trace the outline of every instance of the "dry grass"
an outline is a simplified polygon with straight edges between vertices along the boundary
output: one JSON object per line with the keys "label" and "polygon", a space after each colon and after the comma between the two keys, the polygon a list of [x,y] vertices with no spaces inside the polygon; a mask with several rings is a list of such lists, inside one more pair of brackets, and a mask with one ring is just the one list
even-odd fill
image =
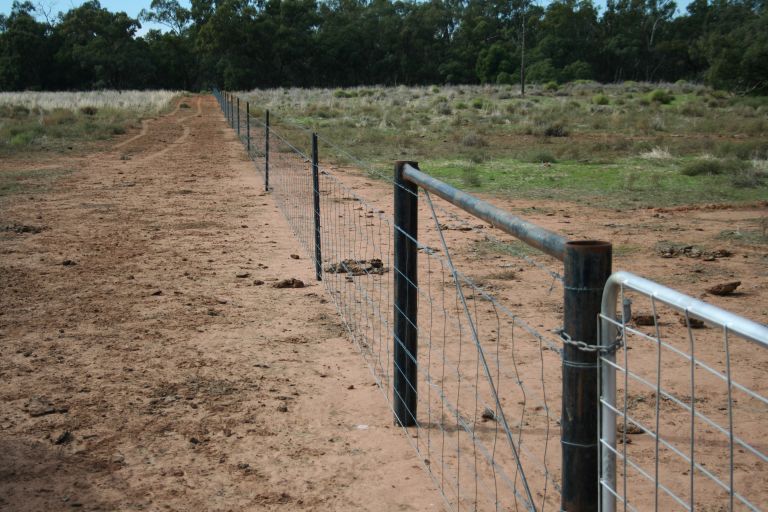
{"label": "dry grass", "polygon": [[142,117],[153,116],[169,108],[171,101],[182,93],[174,91],[94,91],[90,92],[12,92],[0,93],[0,154],[11,154],[21,152],[50,151],[71,151],[95,141],[108,139],[114,136],[123,134],[132,127],[136,126]]}
{"label": "dry grass", "polygon": [[72,92],[0,92],[0,106],[4,105],[19,106],[32,110],[45,110],[64,109],[72,111],[76,111],[87,107],[119,109],[138,111],[144,113],[157,113],[168,107],[171,101],[182,93],[178,91],[166,91],[162,90],[148,91],[130,91],[104,90],[102,91]]}

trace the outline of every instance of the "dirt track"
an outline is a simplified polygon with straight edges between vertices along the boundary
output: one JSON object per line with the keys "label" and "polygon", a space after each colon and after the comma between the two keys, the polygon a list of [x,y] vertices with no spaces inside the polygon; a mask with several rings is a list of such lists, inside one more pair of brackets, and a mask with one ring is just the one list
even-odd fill
{"label": "dirt track", "polygon": [[[334,309],[328,304],[307,260],[290,258],[301,251],[270,197],[264,195],[252,167],[211,97],[188,99],[191,108],[176,108],[170,115],[144,122],[141,133],[129,135],[103,153],[54,161],[53,165],[73,170],[50,190],[8,197],[0,206],[1,222],[43,228],[39,233],[0,232],[0,341],[4,350],[0,365],[0,510],[15,510],[440,510],[440,499],[400,431],[391,426],[391,415],[369,372],[347,338]],[[273,289],[274,280],[295,277],[309,285],[300,289]],[[0,161],[0,172],[19,164]]]}

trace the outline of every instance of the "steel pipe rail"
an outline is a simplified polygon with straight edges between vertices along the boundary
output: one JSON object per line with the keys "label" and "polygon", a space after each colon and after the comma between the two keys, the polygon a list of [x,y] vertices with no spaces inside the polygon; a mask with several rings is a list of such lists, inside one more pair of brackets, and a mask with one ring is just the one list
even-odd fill
{"label": "steel pipe rail", "polygon": [[553,232],[522,219],[430,176],[410,165],[406,164],[403,169],[403,178],[408,181],[421,187],[464,210],[528,244],[561,261],[565,260],[567,239]]}
{"label": "steel pipe rail", "polygon": [[[727,329],[731,333],[739,335],[763,348],[768,348],[768,327],[692,297],[647,279],[626,271],[618,271],[611,275],[606,285],[602,301],[602,310],[605,315],[615,314],[616,306],[621,286],[657,298],[682,313],[686,312],[695,317]],[[603,332],[606,338],[610,336],[610,332]]]}

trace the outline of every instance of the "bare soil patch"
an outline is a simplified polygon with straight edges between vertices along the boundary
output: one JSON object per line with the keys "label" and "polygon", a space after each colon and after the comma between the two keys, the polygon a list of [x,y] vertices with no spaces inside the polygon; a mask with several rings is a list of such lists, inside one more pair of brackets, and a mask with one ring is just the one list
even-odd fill
{"label": "bare soil patch", "polygon": [[[213,97],[185,99],[192,106],[144,123],[143,128],[96,154],[57,159],[54,167],[71,170],[43,188],[25,187],[0,197],[0,338],[5,356],[0,360],[0,510],[437,510],[441,500],[400,431],[392,426],[391,415],[369,372],[351,344],[306,259],[292,259],[299,247],[270,198],[265,194],[239,142],[227,127]],[[28,156],[0,161],[0,173],[49,168],[53,163]],[[306,284],[305,288],[262,286],[294,278]]]}

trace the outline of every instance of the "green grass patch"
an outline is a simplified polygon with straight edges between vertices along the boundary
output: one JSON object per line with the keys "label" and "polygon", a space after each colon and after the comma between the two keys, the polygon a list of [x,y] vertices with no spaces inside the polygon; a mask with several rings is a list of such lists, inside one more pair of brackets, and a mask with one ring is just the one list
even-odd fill
{"label": "green grass patch", "polygon": [[[459,188],[468,188],[477,192],[494,193],[512,197],[549,199],[596,204],[613,207],[637,207],[666,206],[704,202],[746,202],[768,198],[768,191],[761,188],[741,188],[733,186],[732,175],[718,175],[688,176],[678,172],[675,163],[657,164],[637,158],[622,160],[613,164],[604,164],[564,161],[548,166],[514,159],[494,160],[473,164],[465,160],[432,160],[420,162],[422,170]],[[465,177],[467,168],[472,165],[473,182],[470,187]]]}

